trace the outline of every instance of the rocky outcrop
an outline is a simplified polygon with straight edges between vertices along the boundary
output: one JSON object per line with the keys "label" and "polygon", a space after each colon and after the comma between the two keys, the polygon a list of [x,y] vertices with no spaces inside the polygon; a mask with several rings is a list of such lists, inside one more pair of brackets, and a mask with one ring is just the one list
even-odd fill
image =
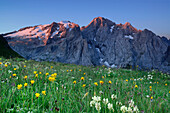
{"label": "rocky outcrop", "polygon": [[24,57],[28,59],[33,59],[39,61],[45,61],[43,60],[51,61],[67,63],[72,63],[80,65],[106,65],[110,67],[126,67],[130,65],[134,67],[138,65],[142,69],[158,69],[165,72],[170,72],[170,41],[164,37],[160,37],[156,35],[152,32],[146,29],[142,31],[135,28],[129,23],[121,24],[117,24],[107,19],[101,17],[97,17],[92,20],[90,24],[81,28],[77,24],[67,21],[57,23],[53,22],[52,24],[29,27],[13,33],[5,35],[6,39],[7,39],[10,46],[17,52]]}

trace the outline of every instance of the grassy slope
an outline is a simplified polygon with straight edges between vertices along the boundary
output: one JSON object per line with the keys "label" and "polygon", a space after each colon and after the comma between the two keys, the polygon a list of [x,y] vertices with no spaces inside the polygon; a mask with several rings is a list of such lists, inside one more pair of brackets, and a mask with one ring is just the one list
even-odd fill
{"label": "grassy slope", "polygon": [[21,57],[20,55],[19,55],[14,51],[10,48],[6,40],[0,35],[0,57],[8,58]]}
{"label": "grassy slope", "polygon": [[[162,112],[167,113],[170,108],[169,103],[170,102],[169,93],[170,75],[163,74],[155,71],[150,72],[146,72],[137,70],[115,69],[110,70],[105,67],[89,67],[79,66],[68,64],[55,63],[49,62],[44,62],[26,61],[23,59],[14,58],[16,59],[0,59],[3,64],[0,65],[0,74],[1,80],[0,84],[1,88],[0,95],[0,112],[14,111],[21,110],[21,112],[27,111],[40,112],[54,112],[58,110],[63,113],[82,112],[97,112],[95,106],[90,107],[90,102],[94,95],[99,96],[103,99],[104,98],[108,98],[110,103],[112,103],[114,108],[115,112],[120,112],[120,107],[123,105],[116,105],[117,100],[127,107],[129,106],[128,100],[133,99],[134,103],[138,107],[139,111],[149,112]],[[100,112],[109,112],[106,106],[101,102],[101,108]],[[55,73],[57,73],[54,83],[48,80],[50,76]],[[112,93],[113,94],[117,95],[117,99],[113,100],[111,98]],[[22,89],[17,89],[17,84],[22,84]],[[38,78],[35,77],[34,71],[38,72]],[[32,86],[30,82],[32,80],[36,81]],[[37,93],[41,94],[37,99],[35,95]],[[98,82],[98,86],[94,86],[94,82]],[[24,87],[24,83],[28,83],[28,87]],[[42,95],[42,91],[46,91],[46,95]],[[7,61],[8,67],[4,67],[4,65]],[[149,79],[148,75],[152,75],[154,77]],[[103,81],[104,83],[102,86],[99,81]],[[24,80],[24,76],[27,76],[28,78]],[[80,80],[82,76],[85,80]],[[86,93],[88,95],[83,98],[83,97]],[[76,81],[76,84],[73,84],[73,81]],[[107,82],[109,81],[113,82],[110,84]],[[82,87],[84,83],[87,86]],[[16,74],[16,77],[11,75]],[[134,88],[136,84],[138,87]],[[18,68],[15,71],[14,68]],[[46,75],[47,72],[50,75]],[[104,93],[98,93],[102,91]],[[153,99],[150,98],[153,97]]]}

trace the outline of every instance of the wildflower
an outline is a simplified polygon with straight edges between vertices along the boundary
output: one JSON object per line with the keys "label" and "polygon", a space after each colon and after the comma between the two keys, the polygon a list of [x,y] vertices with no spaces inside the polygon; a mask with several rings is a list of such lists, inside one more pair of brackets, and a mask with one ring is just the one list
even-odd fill
{"label": "wildflower", "polygon": [[150,90],[152,87],[153,86],[149,86]]}
{"label": "wildflower", "polygon": [[110,81],[107,82],[110,84],[112,84],[112,82]]}
{"label": "wildflower", "polygon": [[87,84],[83,84],[82,87],[85,87],[86,85]]}
{"label": "wildflower", "polygon": [[48,73],[45,74],[46,76],[50,74]]}
{"label": "wildflower", "polygon": [[34,71],[34,74],[37,74],[37,71]]}
{"label": "wildflower", "polygon": [[27,76],[24,76],[24,79],[27,79]]}
{"label": "wildflower", "polygon": [[132,100],[129,101],[129,106],[132,107],[134,106],[134,101]]}
{"label": "wildflower", "polygon": [[104,83],[104,81],[100,81],[100,84],[103,85]]}
{"label": "wildflower", "polygon": [[152,91],[152,89],[149,90]]}
{"label": "wildflower", "polygon": [[169,92],[170,94],[170,91]]}
{"label": "wildflower", "polygon": [[135,85],[135,88],[138,88],[138,85]]}
{"label": "wildflower", "polygon": [[76,84],[76,81],[73,81],[73,84]]}
{"label": "wildflower", "polygon": [[158,81],[157,84],[159,83]]}
{"label": "wildflower", "polygon": [[16,70],[16,68],[13,69]]}
{"label": "wildflower", "polygon": [[38,74],[36,74],[35,77],[38,78]]}
{"label": "wildflower", "polygon": [[18,87],[16,88],[21,89],[22,88],[22,84],[20,84],[16,86]]}
{"label": "wildflower", "polygon": [[100,103],[95,103],[95,107],[97,111],[100,111],[101,109]]}
{"label": "wildflower", "polygon": [[42,91],[42,94],[45,95],[46,95],[46,91]]}
{"label": "wildflower", "polygon": [[6,64],[3,66],[8,67],[8,65]]}
{"label": "wildflower", "polygon": [[93,101],[97,102],[101,101],[101,97],[99,96],[95,96],[91,98],[93,99]]}
{"label": "wildflower", "polygon": [[49,80],[50,81],[54,82],[55,80],[55,78],[54,77],[50,77],[48,78]]}
{"label": "wildflower", "polygon": [[95,81],[94,85],[98,86],[98,83],[96,82]]}
{"label": "wildflower", "polygon": [[128,79],[126,79],[126,82],[128,82]]}
{"label": "wildflower", "polygon": [[14,78],[16,75],[17,74],[13,74]]}
{"label": "wildflower", "polygon": [[71,70],[70,70],[71,72],[73,71]]}
{"label": "wildflower", "polygon": [[99,91],[99,94],[103,94],[103,92],[101,91]]}
{"label": "wildflower", "polygon": [[84,80],[84,77],[81,77],[81,80]]}
{"label": "wildflower", "polygon": [[88,95],[88,91],[87,93],[85,93],[82,99],[86,97]]}
{"label": "wildflower", "polygon": [[0,62],[0,66],[2,63],[3,62]]}
{"label": "wildflower", "polygon": [[149,95],[146,95],[147,98],[149,98]]}
{"label": "wildflower", "polygon": [[104,76],[101,77],[104,78]]}
{"label": "wildflower", "polygon": [[57,75],[57,73],[54,73],[55,78]]}
{"label": "wildflower", "polygon": [[167,84],[164,85],[167,86]]}
{"label": "wildflower", "polygon": [[132,107],[128,107],[127,112],[129,113],[133,113],[132,109],[130,108]]}
{"label": "wildflower", "polygon": [[28,85],[28,83],[24,83],[24,87],[27,87]]}
{"label": "wildflower", "polygon": [[51,70],[53,67],[54,66],[51,66]]}
{"label": "wildflower", "polygon": [[103,102],[105,105],[108,103],[108,98],[105,99],[104,97]]}
{"label": "wildflower", "polygon": [[33,80],[30,81],[32,85],[33,85],[35,81]]}
{"label": "wildflower", "polygon": [[42,74],[42,72],[39,72],[39,74]]}
{"label": "wildflower", "polygon": [[56,77],[56,75],[52,74],[51,77]]}
{"label": "wildflower", "polygon": [[117,99],[117,95],[112,94],[111,96],[112,100],[115,99]]}
{"label": "wildflower", "polygon": [[69,70],[66,71],[69,72]]}
{"label": "wildflower", "polygon": [[26,67],[26,65],[23,66]]}
{"label": "wildflower", "polygon": [[153,99],[152,95],[151,98],[152,99]]}
{"label": "wildflower", "polygon": [[87,73],[82,73],[85,75]]}
{"label": "wildflower", "polygon": [[117,105],[122,105],[122,103],[117,101],[116,104]]}
{"label": "wildflower", "polygon": [[38,93],[35,94],[36,98],[37,98],[41,95]]}
{"label": "wildflower", "polygon": [[78,70],[81,71],[81,69]]}
{"label": "wildflower", "polygon": [[109,110],[113,109],[113,104],[108,103],[108,108]]}
{"label": "wildflower", "polygon": [[11,76],[10,77],[11,79]]}
{"label": "wildflower", "polygon": [[139,110],[136,105],[133,110],[133,111],[138,113],[139,111]]}
{"label": "wildflower", "polygon": [[124,106],[121,106],[120,110],[124,113],[127,111],[127,107],[123,105]]}
{"label": "wildflower", "polygon": [[59,108],[55,107],[55,110],[58,111],[59,111]]}
{"label": "wildflower", "polygon": [[90,101],[90,107],[92,107],[95,103],[95,101]]}

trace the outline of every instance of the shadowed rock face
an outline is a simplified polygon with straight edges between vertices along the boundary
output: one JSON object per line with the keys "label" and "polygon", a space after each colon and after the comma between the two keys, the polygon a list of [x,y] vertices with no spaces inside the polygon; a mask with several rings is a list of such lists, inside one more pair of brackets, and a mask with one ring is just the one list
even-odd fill
{"label": "shadowed rock face", "polygon": [[90,24],[81,28],[77,24],[65,21],[58,23],[53,22],[52,24],[46,25],[42,25],[31,27],[24,28],[17,32],[9,33],[5,36],[11,48],[27,59],[33,59],[39,61],[51,61],[67,63],[72,63],[80,65],[106,65],[110,67],[125,67],[129,65],[138,66],[143,69],[158,69],[165,72],[170,72],[170,41],[166,38],[157,36],[152,32],[146,29],[142,31],[135,28],[129,23],[121,24],[117,24],[107,19],[100,17],[93,19]]}

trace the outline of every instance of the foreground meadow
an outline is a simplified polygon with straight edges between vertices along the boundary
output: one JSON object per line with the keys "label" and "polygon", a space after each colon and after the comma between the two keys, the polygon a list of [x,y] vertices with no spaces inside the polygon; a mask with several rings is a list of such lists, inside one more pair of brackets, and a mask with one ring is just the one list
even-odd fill
{"label": "foreground meadow", "polygon": [[8,59],[0,58],[0,113],[4,113],[9,112],[13,113],[18,112],[25,113],[37,113],[35,112],[43,113],[47,112],[76,113],[81,112],[92,113],[90,112],[99,113],[111,113],[115,112],[118,113],[123,112],[133,113],[131,112],[154,113],[168,113],[170,108],[169,102],[170,89],[169,85],[170,83],[170,75],[159,72],[153,71],[149,72],[141,71],[137,69],[133,70],[129,69],[111,69],[104,66],[94,67],[76,66],[78,65],[56,63],[50,62],[44,62],[26,61],[26,60],[17,58],[13,59]]}

